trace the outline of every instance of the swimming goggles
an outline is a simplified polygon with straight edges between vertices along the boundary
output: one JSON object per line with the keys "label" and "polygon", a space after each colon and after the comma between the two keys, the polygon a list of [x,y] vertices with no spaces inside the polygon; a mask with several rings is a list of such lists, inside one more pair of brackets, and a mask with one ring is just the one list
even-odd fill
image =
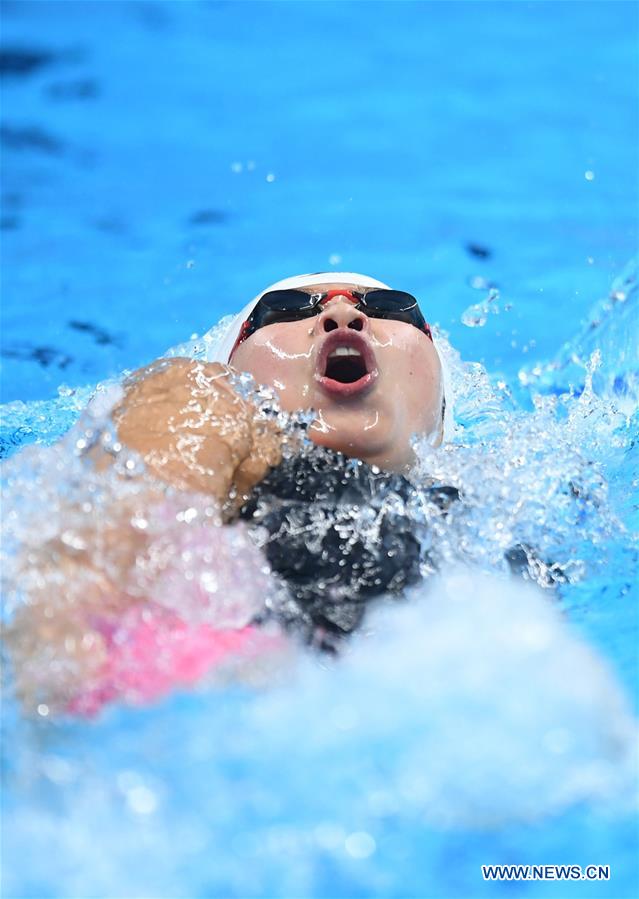
{"label": "swimming goggles", "polygon": [[232,355],[240,344],[259,329],[270,324],[297,321],[320,314],[323,304],[336,296],[345,296],[355,304],[355,308],[370,317],[404,322],[415,326],[432,340],[431,330],[420,310],[417,300],[410,293],[389,289],[372,288],[364,293],[343,289],[338,289],[310,294],[298,289],[288,289],[269,291],[262,296],[247,319],[243,324],[230,356]]}

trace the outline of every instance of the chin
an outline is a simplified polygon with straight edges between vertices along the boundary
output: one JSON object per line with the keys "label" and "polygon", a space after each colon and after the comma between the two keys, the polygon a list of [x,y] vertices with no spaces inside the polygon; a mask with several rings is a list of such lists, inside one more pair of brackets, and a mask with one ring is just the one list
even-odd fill
{"label": "chin", "polygon": [[404,471],[408,469],[413,459],[412,451],[408,448],[403,452],[398,452],[398,447],[392,447],[368,444],[361,441],[361,432],[349,439],[349,435],[332,431],[320,431],[311,429],[309,436],[316,445],[342,453],[348,457],[360,459],[367,463],[389,471]]}

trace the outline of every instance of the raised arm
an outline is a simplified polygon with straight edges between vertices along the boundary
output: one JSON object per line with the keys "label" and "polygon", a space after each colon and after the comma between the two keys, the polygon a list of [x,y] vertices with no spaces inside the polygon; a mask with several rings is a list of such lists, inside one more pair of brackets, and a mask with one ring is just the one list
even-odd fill
{"label": "raised arm", "polygon": [[179,358],[159,361],[133,374],[125,384],[125,396],[113,413],[120,441],[141,455],[148,468],[162,480],[176,487],[212,495],[220,502],[241,502],[253,485],[263,478],[269,467],[278,463],[281,457],[281,437],[274,423],[260,417],[253,403],[239,395],[232,386],[230,369],[218,363],[205,363]]}

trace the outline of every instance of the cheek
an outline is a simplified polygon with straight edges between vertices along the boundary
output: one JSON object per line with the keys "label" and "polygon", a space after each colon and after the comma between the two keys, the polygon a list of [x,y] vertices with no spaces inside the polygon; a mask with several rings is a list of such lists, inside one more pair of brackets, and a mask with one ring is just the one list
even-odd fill
{"label": "cheek", "polygon": [[274,387],[279,393],[283,408],[292,411],[303,406],[305,400],[310,394],[312,376],[311,346],[309,332],[310,327],[307,322],[295,322],[261,328],[240,345],[233,356],[230,364],[237,370],[250,373],[257,383]]}
{"label": "cheek", "polygon": [[397,404],[396,411],[406,417],[407,423],[417,430],[429,430],[438,422],[438,411],[441,405],[441,369],[438,355],[431,341],[412,326],[397,323],[385,322],[385,329],[379,336],[381,346],[379,353],[380,368],[385,384],[390,388]]}

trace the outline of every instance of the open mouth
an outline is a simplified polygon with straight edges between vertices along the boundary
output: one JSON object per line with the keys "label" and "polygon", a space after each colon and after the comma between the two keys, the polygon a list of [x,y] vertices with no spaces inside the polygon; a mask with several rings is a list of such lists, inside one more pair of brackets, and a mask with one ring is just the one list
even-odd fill
{"label": "open mouth", "polygon": [[364,359],[360,351],[353,347],[338,347],[328,355],[324,376],[328,378],[343,384],[353,384],[368,373]]}
{"label": "open mouth", "polygon": [[333,332],[329,335],[321,349],[318,361],[316,378],[325,392],[343,398],[353,396],[367,389],[375,380],[378,373],[374,354],[367,341],[356,332],[346,333]]}

